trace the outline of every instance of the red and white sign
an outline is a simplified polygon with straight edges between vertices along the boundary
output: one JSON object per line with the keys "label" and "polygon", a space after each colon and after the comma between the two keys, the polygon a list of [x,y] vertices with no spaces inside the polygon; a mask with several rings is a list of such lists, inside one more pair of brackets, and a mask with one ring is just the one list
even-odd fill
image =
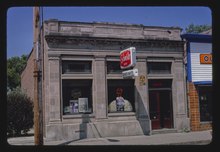
{"label": "red and white sign", "polygon": [[136,51],[135,47],[132,47],[128,48],[120,52],[120,65],[121,69],[127,69],[135,66],[136,64]]}

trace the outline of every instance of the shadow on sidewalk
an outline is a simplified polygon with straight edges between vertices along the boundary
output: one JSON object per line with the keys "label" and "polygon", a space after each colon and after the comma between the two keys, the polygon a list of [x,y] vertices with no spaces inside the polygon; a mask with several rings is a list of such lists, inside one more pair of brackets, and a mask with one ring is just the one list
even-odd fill
{"label": "shadow on sidewalk", "polygon": [[141,110],[140,109],[136,111],[140,111],[143,113],[140,114],[139,112],[137,116],[136,114],[136,118],[139,122],[141,128],[144,134],[145,135],[149,135],[150,133],[150,128],[149,120],[150,118],[148,110],[147,112],[146,102],[145,104],[140,94],[140,92],[139,87],[138,89],[136,85],[135,87],[136,91],[136,96],[138,100],[138,104],[140,104],[137,106],[141,108]]}
{"label": "shadow on sidewalk", "polygon": [[120,142],[120,140],[112,139],[107,139],[108,141],[113,142]]}

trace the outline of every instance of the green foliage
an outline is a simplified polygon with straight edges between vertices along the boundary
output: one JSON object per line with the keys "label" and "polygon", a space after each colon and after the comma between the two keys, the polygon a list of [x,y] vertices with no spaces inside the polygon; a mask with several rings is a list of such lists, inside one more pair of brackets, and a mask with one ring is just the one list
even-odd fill
{"label": "green foliage", "polygon": [[20,88],[17,88],[7,94],[7,130],[8,136],[19,136],[23,134],[27,134],[31,127],[32,128],[34,123],[33,122],[34,113],[33,112],[33,103],[29,97],[27,97],[27,95],[22,92]]}
{"label": "green foliage", "polygon": [[208,30],[212,28],[211,27],[210,25],[198,25],[190,24],[185,30],[186,33],[191,33],[195,34],[203,32]]}
{"label": "green foliage", "polygon": [[26,64],[27,60],[27,55],[22,55],[21,57],[17,57],[17,56],[9,58],[7,61],[7,86],[8,90],[12,90],[19,86],[20,86],[20,80],[21,82],[20,75],[21,73]]}

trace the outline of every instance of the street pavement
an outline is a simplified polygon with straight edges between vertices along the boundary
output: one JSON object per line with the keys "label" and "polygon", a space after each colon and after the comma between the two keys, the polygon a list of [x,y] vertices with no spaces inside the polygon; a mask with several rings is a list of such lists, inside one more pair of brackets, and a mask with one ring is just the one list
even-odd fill
{"label": "street pavement", "polygon": [[[96,145],[205,145],[211,143],[212,139],[212,135],[211,130],[206,130],[208,131],[185,132],[179,133],[171,133],[155,134],[151,135],[131,136],[114,137],[96,138],[88,138],[79,140],[71,141],[67,141],[63,140],[59,141],[50,141],[44,140],[44,145]],[[9,138],[7,139],[9,145],[34,145],[34,136],[29,136],[25,137],[21,137]]]}

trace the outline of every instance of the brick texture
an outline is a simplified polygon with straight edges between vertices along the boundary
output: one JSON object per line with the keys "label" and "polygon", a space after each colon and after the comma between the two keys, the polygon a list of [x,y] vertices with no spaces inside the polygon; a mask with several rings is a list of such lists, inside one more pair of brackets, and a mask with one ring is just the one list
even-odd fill
{"label": "brick texture", "polygon": [[198,92],[194,84],[192,83],[188,83],[188,90],[189,102],[189,106],[190,122],[190,126],[192,131],[199,131],[212,129],[212,124],[210,123],[201,123],[200,120],[199,102]]}
{"label": "brick texture", "polygon": [[32,99],[33,102],[34,94],[34,79],[33,75],[34,69],[34,64],[35,54],[33,50],[32,51],[29,56],[26,66],[21,75],[21,86],[22,90]]}

